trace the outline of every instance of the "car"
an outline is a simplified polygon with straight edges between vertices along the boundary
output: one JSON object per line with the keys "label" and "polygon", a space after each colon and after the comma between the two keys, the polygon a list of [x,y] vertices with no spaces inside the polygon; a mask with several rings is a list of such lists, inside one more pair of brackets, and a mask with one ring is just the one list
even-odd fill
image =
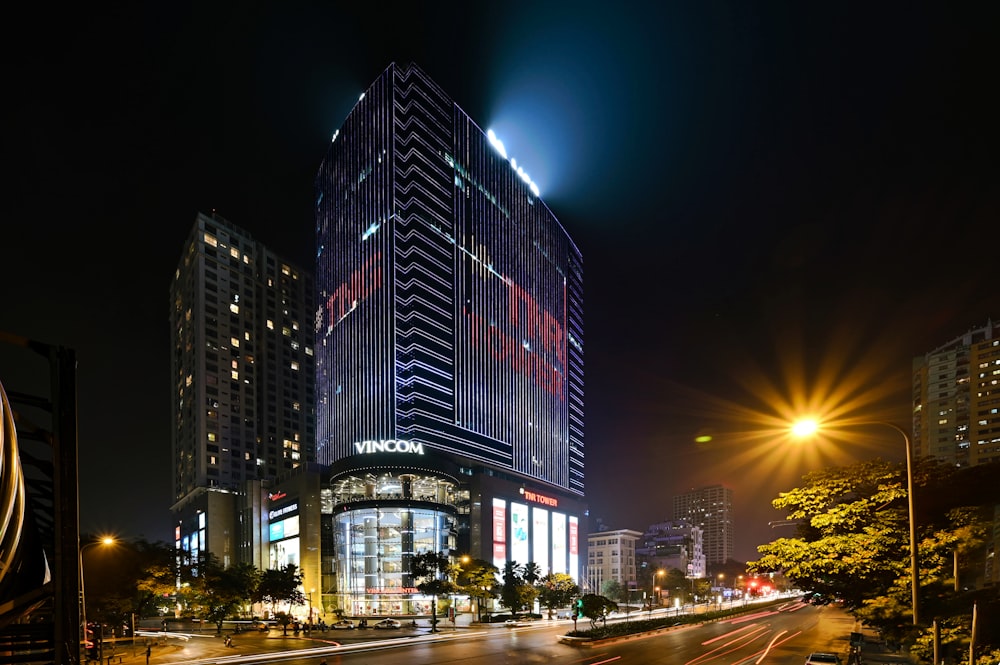
{"label": "car", "polygon": [[354,629],[356,624],[352,621],[347,619],[342,619],[344,620],[337,621],[329,625],[333,629]]}
{"label": "car", "polygon": [[806,658],[805,665],[842,665],[841,657],[838,654],[829,652],[813,652]]}
{"label": "car", "polygon": [[378,629],[397,629],[401,628],[402,624],[398,621],[390,618],[386,618],[379,621],[373,624],[373,628]]}
{"label": "car", "polygon": [[268,621],[258,620],[251,624],[251,629],[261,632],[267,632],[271,629],[271,625]]}

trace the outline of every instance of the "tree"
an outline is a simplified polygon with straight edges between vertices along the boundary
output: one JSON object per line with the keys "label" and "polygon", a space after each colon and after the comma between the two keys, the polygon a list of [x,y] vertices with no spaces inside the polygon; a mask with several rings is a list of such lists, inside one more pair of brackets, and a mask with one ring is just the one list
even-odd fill
{"label": "tree", "polygon": [[513,561],[509,561],[505,563],[502,576],[503,582],[500,593],[500,599],[503,606],[511,610],[512,615],[515,619],[517,614],[532,606],[534,600],[538,593],[534,586],[525,580],[525,570],[529,570],[528,575],[534,575],[539,568],[533,563],[526,566]]}
{"label": "tree", "polygon": [[606,617],[609,612],[618,610],[618,605],[613,601],[601,595],[590,594],[586,594],[581,597],[583,615],[590,620],[592,628],[596,628],[596,622],[601,619],[606,623]]}
{"label": "tree", "polygon": [[171,598],[175,596],[180,575],[178,558],[174,547],[163,542],[153,543],[141,541],[135,543],[139,552],[141,563],[134,579],[137,596],[137,613],[141,616],[157,615],[164,598]]}
{"label": "tree", "polygon": [[549,618],[552,618],[554,609],[569,605],[579,593],[580,589],[571,576],[564,573],[550,573],[542,578],[537,585],[538,597],[541,605],[547,609]]}
{"label": "tree", "polygon": [[541,577],[543,575],[540,567],[536,562],[530,561],[523,566],[521,577],[524,582],[530,585],[534,585]]}
{"label": "tree", "polygon": [[244,595],[244,590],[241,586],[241,579],[232,568],[226,569],[217,557],[210,552],[206,552],[199,563],[196,574],[192,578],[190,589],[191,604],[195,615],[216,624],[218,633],[222,634],[222,621],[236,612]]}
{"label": "tree", "polygon": [[261,572],[251,563],[246,562],[233,565],[230,569],[230,574],[240,602],[240,615],[245,617],[249,616],[249,606],[253,601],[262,578]]}
{"label": "tree", "polygon": [[[762,558],[747,565],[750,572],[782,571],[800,587],[841,599],[847,608],[859,609],[869,600],[882,596],[907,572],[908,535],[904,479],[898,465],[877,460],[846,467],[824,469],[805,475],[806,485],[780,494],[771,505],[787,513],[787,519],[800,522],[796,537],[779,539],[758,548]],[[905,604],[905,582],[895,595],[901,612]]]}
{"label": "tree", "polygon": [[461,573],[458,582],[464,591],[472,598],[476,600],[477,621],[482,621],[481,610],[483,602],[498,597],[498,583],[497,576],[500,570],[491,563],[481,559],[473,559]]}
{"label": "tree", "polygon": [[604,580],[601,585],[601,595],[617,602],[627,602],[628,598],[628,591],[627,587],[617,580]]}
{"label": "tree", "polygon": [[670,568],[662,579],[661,588],[666,589],[673,598],[683,598],[689,595],[692,587],[691,580],[686,577],[683,571],[676,568]]}
{"label": "tree", "polygon": [[[795,536],[757,547],[762,558],[747,564],[750,572],[781,572],[800,588],[840,600],[848,611],[864,623],[880,630],[890,640],[911,645],[911,653],[930,656],[929,637],[912,626],[909,536],[910,516],[907,507],[906,466],[876,460],[806,474],[803,487],[781,493],[771,504],[799,524]],[[920,573],[918,589],[922,616],[941,617],[939,623],[956,643],[968,637],[973,602],[995,602],[996,592],[984,599],[980,591],[956,584],[954,572],[963,559],[982,561],[985,556],[983,533],[1000,498],[1000,464],[989,464],[960,469],[928,458],[916,460],[913,467],[915,510],[912,520],[917,530]]]}
{"label": "tree", "polygon": [[410,570],[415,579],[421,579],[415,586],[421,593],[432,597],[432,632],[436,632],[437,616],[437,598],[442,595],[457,593],[459,588],[447,575],[454,570],[449,557],[443,552],[425,552],[414,556],[410,561]]}
{"label": "tree", "polygon": [[[302,576],[296,564],[289,564],[279,569],[271,569],[264,571],[261,575],[257,589],[252,598],[254,602],[267,602],[271,604],[272,614],[276,614],[276,607],[279,602],[286,602],[289,613],[292,605],[298,605],[305,602],[305,596],[301,589],[302,581]],[[287,635],[287,621],[283,626],[283,633]]]}

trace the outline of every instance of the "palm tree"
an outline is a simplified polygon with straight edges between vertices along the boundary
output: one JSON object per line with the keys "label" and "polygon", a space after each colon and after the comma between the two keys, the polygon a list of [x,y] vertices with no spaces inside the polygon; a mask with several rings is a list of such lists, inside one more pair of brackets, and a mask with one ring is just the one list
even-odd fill
{"label": "palm tree", "polygon": [[539,565],[532,561],[530,561],[524,565],[522,571],[522,578],[527,584],[534,585],[542,576],[542,571]]}

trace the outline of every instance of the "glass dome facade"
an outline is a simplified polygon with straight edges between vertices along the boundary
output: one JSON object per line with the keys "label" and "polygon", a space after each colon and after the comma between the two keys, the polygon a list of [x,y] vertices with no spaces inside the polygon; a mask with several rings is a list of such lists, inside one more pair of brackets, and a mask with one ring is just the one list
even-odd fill
{"label": "glass dome facade", "polygon": [[430,613],[431,599],[420,594],[410,568],[413,555],[428,552],[453,552],[456,547],[458,513],[468,506],[468,491],[461,489],[455,480],[427,472],[418,473],[380,469],[377,473],[370,470],[351,472],[333,480],[333,535],[337,604],[348,616],[420,615]]}

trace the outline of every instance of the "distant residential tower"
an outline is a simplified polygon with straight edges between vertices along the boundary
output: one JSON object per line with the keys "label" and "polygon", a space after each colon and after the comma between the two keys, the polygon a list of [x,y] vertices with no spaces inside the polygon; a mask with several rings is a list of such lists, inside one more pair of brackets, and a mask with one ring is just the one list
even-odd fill
{"label": "distant residential tower", "polygon": [[292,561],[302,565],[297,552],[277,562],[267,548],[269,527],[263,484],[315,461],[315,387],[312,322],[315,309],[313,275],[272,252],[242,229],[216,215],[198,214],[183,249],[170,289],[171,384],[173,473],[172,477],[177,546],[195,556],[209,551],[227,566],[244,560],[262,569],[275,568]]}
{"label": "distant residential tower", "polygon": [[959,467],[971,466],[1000,460],[1000,324],[987,321],[986,325],[972,330],[915,359],[913,363],[913,447],[916,456],[929,456]]}
{"label": "distant residential tower", "polygon": [[733,557],[734,548],[733,501],[732,489],[719,485],[714,485],[696,489],[673,497],[673,519],[683,521],[701,528],[703,535],[703,548],[706,564],[724,564]]}

